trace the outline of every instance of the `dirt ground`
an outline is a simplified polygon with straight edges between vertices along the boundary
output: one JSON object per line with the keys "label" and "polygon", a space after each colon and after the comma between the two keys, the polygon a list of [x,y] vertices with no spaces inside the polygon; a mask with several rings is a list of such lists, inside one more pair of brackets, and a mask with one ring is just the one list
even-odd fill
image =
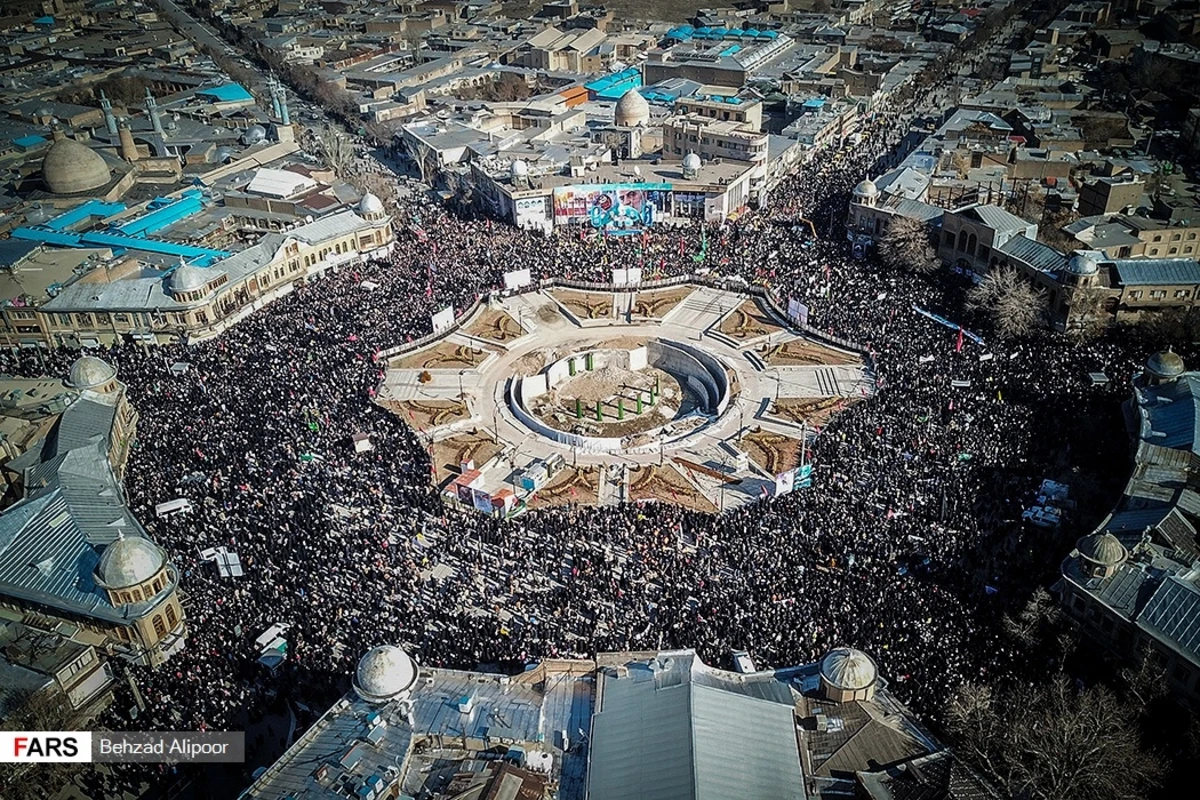
{"label": "dirt ground", "polygon": [[856,402],[856,398],[826,397],[824,398],[803,398],[781,399],[774,404],[773,413],[777,416],[797,422],[805,422],[814,427],[822,427],[829,421],[832,416],[849,404]]}
{"label": "dirt ground", "polygon": [[582,320],[593,319],[612,319],[613,301],[610,293],[587,292],[564,289],[554,289],[549,292],[553,297],[573,314],[577,318]]}
{"label": "dirt ground", "polygon": [[599,482],[599,470],[594,467],[568,467],[560,470],[528,503],[528,508],[535,509],[571,503],[586,505],[594,505],[598,502]]}
{"label": "dirt ground", "polygon": [[392,364],[396,367],[407,369],[454,369],[473,368],[483,362],[492,351],[486,348],[474,348],[469,345],[462,345],[447,341],[443,341],[432,347],[402,358]]}
{"label": "dirt ground", "polygon": [[773,475],[799,465],[801,442],[797,439],[767,431],[751,432],[743,437],[739,445],[753,461]]}
{"label": "dirt ground", "polygon": [[734,339],[743,340],[755,339],[783,329],[773,321],[770,315],[753,300],[746,300],[722,321],[719,327],[719,332]]}
{"label": "dirt ground", "polygon": [[412,428],[422,431],[469,417],[466,406],[458,401],[448,400],[408,400],[400,401],[391,400],[381,402],[382,406],[395,413]]}
{"label": "dirt ground", "polygon": [[661,319],[695,290],[694,286],[684,286],[675,288],[638,293],[634,301],[632,312],[634,316]]}
{"label": "dirt ground", "polygon": [[485,308],[464,331],[469,335],[502,343],[520,337],[525,332],[520,324],[505,312],[497,309]]}
{"label": "dirt ground", "polygon": [[474,460],[477,469],[481,467],[501,451],[501,447],[489,434],[481,432],[460,434],[433,443],[433,458],[440,474],[450,471],[457,472],[461,463],[466,460]]}
{"label": "dirt ground", "polygon": [[861,364],[861,359],[846,353],[827,347],[806,339],[796,339],[759,352],[767,364],[781,366],[828,365]]}
{"label": "dirt ground", "polygon": [[645,465],[632,470],[630,474],[629,497],[630,501],[647,500],[657,500],[708,513],[715,513],[718,509],[707,497],[700,493],[672,466]]}

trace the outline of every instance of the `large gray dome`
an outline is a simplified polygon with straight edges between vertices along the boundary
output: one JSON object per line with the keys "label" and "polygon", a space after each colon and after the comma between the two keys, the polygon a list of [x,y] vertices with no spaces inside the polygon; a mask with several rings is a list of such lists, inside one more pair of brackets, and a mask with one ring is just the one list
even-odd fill
{"label": "large gray dome", "polygon": [[153,577],[162,569],[166,562],[165,554],[158,546],[145,537],[139,536],[121,537],[106,547],[102,554],[96,570],[97,581],[107,588],[114,589],[123,589],[140,585]]}
{"label": "large gray dome", "polygon": [[76,360],[72,365],[69,372],[68,385],[72,388],[80,390],[97,388],[110,382],[117,374],[114,367],[98,357],[86,355]]}
{"label": "large gray dome", "polygon": [[106,185],[110,179],[110,171],[108,166],[100,155],[84,145],[70,138],[65,138],[55,142],[46,153],[42,163],[42,173],[43,181],[48,189],[55,194],[76,194],[91,191]]}
{"label": "large gray dome", "polygon": [[864,197],[876,197],[880,194],[877,186],[871,179],[867,178],[858,184],[853,191],[855,196]]}
{"label": "large gray dome", "polygon": [[641,94],[635,89],[630,89],[617,102],[615,110],[615,121],[618,126],[631,127],[648,124],[650,112],[649,104]]}
{"label": "large gray dome", "polygon": [[1067,269],[1068,273],[1079,276],[1088,276],[1096,274],[1099,270],[1099,265],[1093,256],[1089,253],[1080,251],[1075,253],[1068,262]]}
{"label": "large gray dome", "polygon": [[1171,350],[1167,349],[1154,354],[1148,360],[1146,364],[1146,371],[1156,378],[1170,380],[1178,377],[1186,370],[1182,358]]}
{"label": "large gray dome", "polygon": [[415,663],[411,657],[400,648],[392,645],[383,645],[374,648],[366,653],[359,661],[353,685],[356,693],[368,702],[387,702],[397,698],[408,691],[416,682],[418,671]]}
{"label": "large gray dome", "polygon": [[1093,563],[1106,567],[1113,567],[1125,561],[1127,554],[1126,549],[1112,533],[1108,532],[1096,533],[1083,537],[1077,544],[1077,550],[1083,558]]}
{"label": "large gray dome", "polygon": [[837,688],[848,691],[860,691],[868,688],[875,683],[877,676],[876,666],[869,656],[863,652],[853,648],[844,647],[831,650],[823,660],[821,666],[821,675],[828,683]]}
{"label": "large gray dome", "polygon": [[172,294],[203,289],[213,278],[218,273],[208,269],[201,268],[188,264],[182,264],[168,277],[168,289]]}

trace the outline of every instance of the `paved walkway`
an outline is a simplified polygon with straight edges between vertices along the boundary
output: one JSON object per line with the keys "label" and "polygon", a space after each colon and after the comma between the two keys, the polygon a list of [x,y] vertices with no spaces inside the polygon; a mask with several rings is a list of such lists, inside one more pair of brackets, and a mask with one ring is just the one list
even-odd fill
{"label": "paved walkway", "polygon": [[[435,440],[472,427],[493,431],[519,471],[537,460],[560,454],[566,463],[602,467],[598,503],[609,504],[625,501],[621,467],[657,466],[661,460],[718,506],[756,501],[773,477],[744,457],[736,439],[752,429],[796,440],[803,436],[801,425],[770,415],[775,399],[868,396],[873,392],[873,379],[852,354],[845,354],[844,363],[797,366],[773,366],[764,363],[756,348],[769,340],[774,346],[804,337],[786,328],[742,343],[715,330],[722,320],[747,300],[745,295],[698,286],[659,321],[628,322],[634,294],[612,293],[613,321],[581,327],[559,312],[558,304],[545,292],[534,292],[504,299],[493,305],[519,320],[527,333],[508,342],[485,345],[494,353],[476,368],[401,368],[389,365],[380,389],[380,401],[455,400],[464,397],[472,420],[424,432]],[[724,414],[661,453],[654,445],[613,454],[579,452],[535,433],[515,418],[506,401],[508,384],[519,361],[527,374],[529,361],[544,358],[545,364],[614,338],[663,338],[702,347],[735,373],[739,391]],[[507,456],[484,466],[484,488],[493,493],[511,484],[512,472]],[[676,458],[741,479],[739,486],[728,485],[709,474],[680,466]],[[481,346],[481,342],[458,333],[447,337],[452,343]],[[411,359],[414,353],[407,353],[392,362]]]}

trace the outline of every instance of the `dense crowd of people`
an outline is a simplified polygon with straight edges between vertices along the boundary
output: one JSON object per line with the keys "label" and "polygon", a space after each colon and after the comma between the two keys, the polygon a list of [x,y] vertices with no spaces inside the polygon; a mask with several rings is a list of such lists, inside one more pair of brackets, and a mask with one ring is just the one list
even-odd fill
{"label": "dense crowd of people", "polygon": [[[133,670],[145,704],[136,728],[226,728],[271,692],[302,699],[347,681],[357,658],[373,644],[400,643],[424,664],[466,668],[629,649],[693,647],[710,663],[727,665],[730,649],[747,649],[760,667],[805,663],[844,643],[872,653],[900,698],[931,716],[956,683],[1043,668],[1026,662],[998,625],[1001,614],[1058,564],[1061,546],[1029,571],[1029,553],[1042,553],[1051,535],[1020,527],[1021,510],[1040,480],[1124,450],[1124,442],[1084,434],[1083,417],[1113,407],[1146,350],[1108,339],[1080,346],[1045,331],[1014,342],[959,343],[955,333],[912,311],[915,305],[973,324],[961,309],[961,279],[945,273],[923,278],[852,258],[837,229],[852,188],[904,133],[915,100],[893,115],[880,115],[859,145],[813,162],[773,192],[770,208],[708,229],[705,258],[698,264],[701,223],[613,239],[561,229],[550,236],[452,214],[427,200],[410,200],[396,217],[397,245],[389,258],[335,271],[278,300],[212,341],[150,349],[128,344],[107,351],[141,416],[125,482],[132,509],[179,568],[189,640],[164,668]],[[448,303],[460,311],[502,283],[502,272],[528,266],[535,277],[604,281],[614,266],[641,264],[651,279],[704,269],[772,287],[809,305],[811,324],[870,349],[879,391],[836,415],[814,440],[815,481],[808,489],[713,516],[663,504],[552,508],[505,521],[450,509],[439,499],[423,444],[403,420],[372,402],[383,368],[378,351],[428,333],[431,314]],[[259,665],[255,638],[274,623],[287,623],[288,662],[274,675]],[[198,552],[221,544],[239,553],[246,575],[224,579]],[[195,511],[159,520],[153,507],[180,496],[192,500]],[[129,702],[118,702],[105,722],[130,727]],[[351,436],[368,433],[375,449],[356,454]],[[1095,387],[1086,375],[1102,370],[1114,384]],[[801,215],[818,222],[817,237],[796,220]],[[9,371],[42,369],[8,359]]]}

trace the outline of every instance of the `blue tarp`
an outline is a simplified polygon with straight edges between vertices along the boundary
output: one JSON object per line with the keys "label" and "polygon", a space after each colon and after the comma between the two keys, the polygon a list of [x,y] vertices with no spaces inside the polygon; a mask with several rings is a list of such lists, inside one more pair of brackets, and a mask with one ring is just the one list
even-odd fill
{"label": "blue tarp", "polygon": [[11,233],[12,238],[34,241],[66,247],[106,247],[121,251],[132,249],[186,259],[198,266],[207,266],[218,260],[230,256],[229,252],[178,243],[147,239],[140,239],[121,234],[100,232],[76,233],[57,232],[49,229],[21,227]]}
{"label": "blue tarp", "polygon": [[252,101],[253,97],[246,89],[239,84],[235,83],[229,83],[221,86],[204,88],[196,92],[199,95],[212,98],[218,102],[239,102]]}
{"label": "blue tarp", "polygon": [[53,218],[45,223],[42,227],[55,231],[64,231],[81,222],[92,217],[104,218],[118,214],[126,210],[126,206],[121,203],[107,203],[95,199],[91,199],[79,206]]}
{"label": "blue tarp", "polygon": [[12,140],[14,145],[23,150],[28,150],[48,142],[44,137],[34,134],[25,136]]}

